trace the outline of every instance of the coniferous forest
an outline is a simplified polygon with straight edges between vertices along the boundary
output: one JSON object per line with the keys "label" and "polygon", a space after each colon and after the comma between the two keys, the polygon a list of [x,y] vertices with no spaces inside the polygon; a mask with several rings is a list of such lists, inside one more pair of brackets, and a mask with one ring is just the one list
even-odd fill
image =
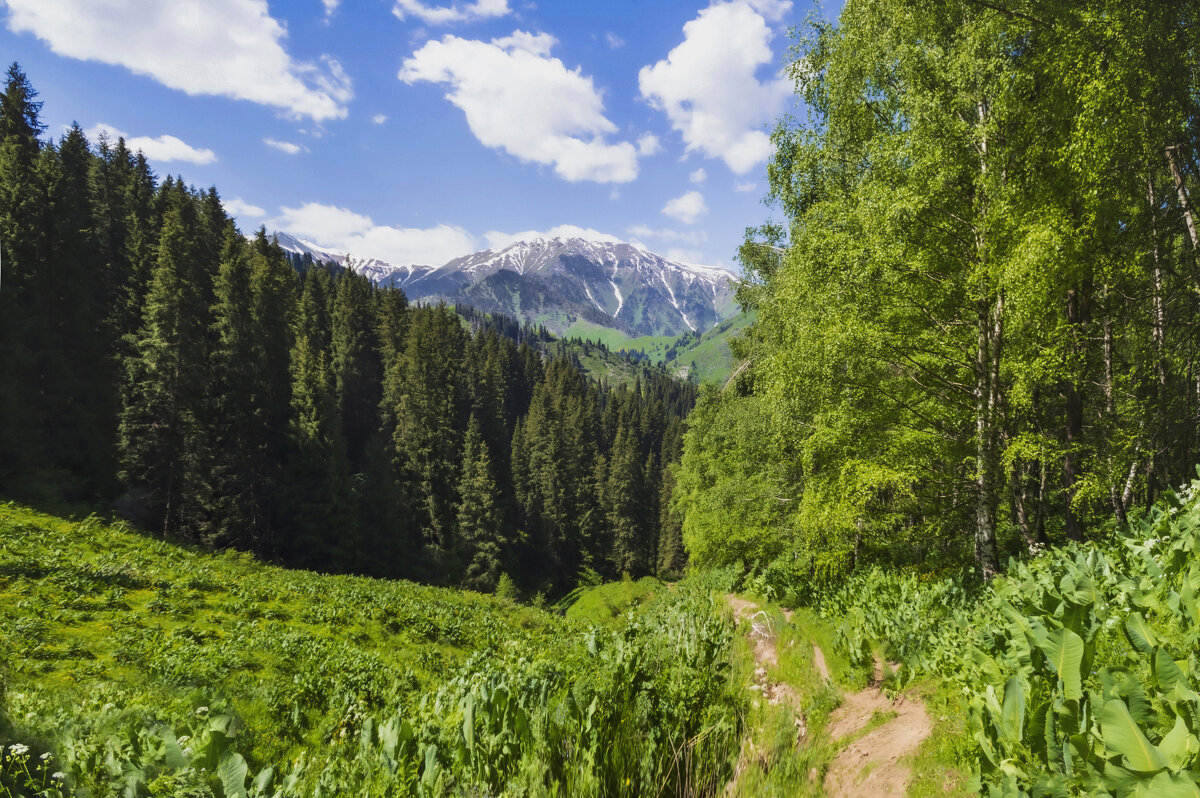
{"label": "coniferous forest", "polygon": [[647,367],[629,388],[590,381],[566,348],[549,346],[544,333],[449,307],[411,307],[400,290],[376,288],[364,277],[287,255],[262,230],[247,240],[230,220],[215,189],[198,191],[174,176],[160,180],[122,140],[89,142],[77,125],[56,141],[44,139],[36,91],[15,63],[8,71],[0,114],[0,216],[5,280],[2,286],[0,484],[6,493],[106,503],[143,526],[170,538],[257,552],[273,560],[316,570],[411,578],[491,592],[504,575],[526,591],[562,594],[587,570],[603,576],[679,573],[684,563],[678,523],[669,514],[670,464],[679,458],[682,419],[694,400],[694,388]]}
{"label": "coniferous forest", "polygon": [[[48,139],[29,79],[13,64],[0,99],[0,683],[0,796],[194,795],[215,798],[298,798],[310,796],[919,796],[1200,798],[1200,3],[1188,0],[845,0],[836,21],[815,14],[795,29],[783,69],[795,95],[770,136],[768,222],[745,229],[733,374],[698,388],[638,362],[631,384],[589,379],[581,357],[603,347],[462,307],[409,305],[404,295],[236,230],[217,193],[158,176],[120,140],[89,142],[78,126]],[[791,4],[716,0],[684,30],[745,18],[766,37]],[[683,46],[640,78],[659,81]]]}

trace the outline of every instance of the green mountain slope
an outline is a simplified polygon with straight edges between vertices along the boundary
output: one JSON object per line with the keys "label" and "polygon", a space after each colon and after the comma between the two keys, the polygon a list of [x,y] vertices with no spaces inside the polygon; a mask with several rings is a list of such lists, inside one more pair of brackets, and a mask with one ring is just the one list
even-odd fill
{"label": "green mountain slope", "polygon": [[618,331],[582,321],[576,322],[564,333],[565,337],[599,342],[614,352],[641,353],[653,364],[663,364],[669,372],[684,378],[693,378],[700,382],[720,382],[728,378],[734,366],[729,348],[729,340],[738,335],[755,320],[756,313],[740,313],[707,330],[676,337],[651,336],[629,337]]}
{"label": "green mountain slope", "polygon": [[[498,598],[395,581],[325,576],[262,565],[245,554],[211,554],[144,537],[94,519],[70,520],[0,503],[0,752],[0,794],[39,794],[46,785],[79,795],[292,796],[498,794],[636,795],[687,780],[714,785],[727,777],[737,745],[739,703],[720,666],[728,658],[732,628],[718,614],[711,587],[684,583],[672,592],[659,588],[634,625],[610,632]],[[695,750],[685,773],[672,766],[671,752]]]}
{"label": "green mountain slope", "polygon": [[677,345],[665,353],[664,362],[670,372],[691,377],[700,382],[724,382],[729,376],[735,366],[728,342],[753,322],[757,313],[743,313],[721,322],[699,336],[681,336]]}

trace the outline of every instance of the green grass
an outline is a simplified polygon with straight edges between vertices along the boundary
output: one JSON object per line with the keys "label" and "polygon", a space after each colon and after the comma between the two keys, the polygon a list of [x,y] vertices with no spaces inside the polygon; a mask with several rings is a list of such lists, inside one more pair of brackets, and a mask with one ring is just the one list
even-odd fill
{"label": "green grass", "polygon": [[32,794],[55,770],[65,773],[64,787],[95,796],[122,795],[238,796],[519,794],[524,795],[641,795],[684,782],[718,784],[728,776],[740,734],[738,696],[730,692],[728,673],[732,629],[714,608],[711,588],[694,579],[671,591],[636,582],[602,591],[614,605],[639,607],[636,624],[611,629],[479,594],[359,577],[329,576],[270,567],[238,553],[214,554],[138,535],[94,518],[57,518],[11,503],[0,505],[0,747],[16,743],[30,747],[23,762],[13,753],[0,755],[0,794]]}
{"label": "green grass", "polygon": [[734,367],[732,355],[729,348],[729,340],[741,334],[753,321],[757,314],[752,312],[739,314],[720,323],[703,334],[695,343],[678,351],[666,364],[668,370],[680,372],[685,369],[700,382],[722,382],[728,378]]}
{"label": "green grass", "polygon": [[599,342],[615,352],[627,351],[629,352],[640,351],[647,355],[653,363],[661,363],[663,354],[677,338],[673,336],[645,336],[631,337],[620,331],[580,319],[576,321],[565,330],[561,337],[568,339],[575,338]]}
{"label": "green grass", "polygon": [[666,589],[663,583],[651,577],[644,577],[636,581],[631,580],[608,583],[582,591],[568,609],[565,616],[569,620],[613,626],[618,625],[629,610],[636,612],[643,607],[661,591]]}

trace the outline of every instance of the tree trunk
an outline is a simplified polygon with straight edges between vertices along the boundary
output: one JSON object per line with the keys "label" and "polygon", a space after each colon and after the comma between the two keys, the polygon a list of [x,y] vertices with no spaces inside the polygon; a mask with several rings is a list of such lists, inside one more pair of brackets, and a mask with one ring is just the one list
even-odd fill
{"label": "tree trunk", "polygon": [[988,581],[996,574],[998,567],[995,534],[995,512],[997,500],[995,488],[994,415],[995,400],[991,356],[993,323],[989,301],[981,300],[979,304],[976,362],[976,436],[977,447],[975,480],[977,493],[976,502],[975,556],[983,578]]}
{"label": "tree trunk", "polygon": [[[1072,377],[1067,380],[1065,391],[1066,407],[1066,451],[1063,461],[1063,473],[1066,496],[1065,531],[1067,538],[1071,540],[1083,540],[1083,525],[1073,507],[1077,481],[1080,475],[1080,455],[1079,448],[1082,442],[1083,404],[1082,393],[1075,379]],[[1082,319],[1080,290],[1071,288],[1068,292],[1067,312],[1068,322],[1074,326],[1080,324]]]}
{"label": "tree trunk", "polygon": [[1176,155],[1178,145],[1173,145],[1166,148],[1166,159],[1176,187],[1180,204],[1192,246],[1193,252],[1200,253],[1200,235],[1197,230],[1195,215],[1188,196]]}

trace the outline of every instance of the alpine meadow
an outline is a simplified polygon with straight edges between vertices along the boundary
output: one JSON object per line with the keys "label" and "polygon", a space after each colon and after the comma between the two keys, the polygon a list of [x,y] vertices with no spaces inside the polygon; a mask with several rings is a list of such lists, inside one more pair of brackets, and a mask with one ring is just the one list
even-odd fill
{"label": "alpine meadow", "polygon": [[[102,19],[81,0],[0,0],[1,42],[15,51],[0,96],[0,798],[306,798],[310,796],[720,796],[1200,797],[1200,4],[1189,0],[837,0],[798,10],[788,0],[713,0],[643,5],[388,2],[370,10],[328,0],[302,12],[268,0],[119,0]],[[189,141],[62,123],[56,94],[135,129],[170,123]],[[236,189],[203,188],[157,169],[179,161]],[[765,209],[741,203],[762,179]],[[277,201],[275,214],[236,195]]]}

